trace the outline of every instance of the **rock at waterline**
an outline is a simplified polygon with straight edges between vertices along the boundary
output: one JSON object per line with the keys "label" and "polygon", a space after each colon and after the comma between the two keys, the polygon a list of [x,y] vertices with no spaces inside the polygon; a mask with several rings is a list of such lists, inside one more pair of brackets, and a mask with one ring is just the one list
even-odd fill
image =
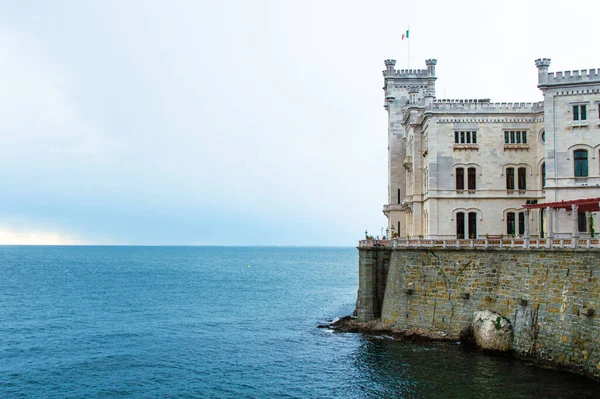
{"label": "rock at waterline", "polygon": [[505,352],[512,349],[512,326],[509,320],[496,313],[487,310],[475,312],[472,324],[473,328],[473,334],[476,345],[481,349]]}

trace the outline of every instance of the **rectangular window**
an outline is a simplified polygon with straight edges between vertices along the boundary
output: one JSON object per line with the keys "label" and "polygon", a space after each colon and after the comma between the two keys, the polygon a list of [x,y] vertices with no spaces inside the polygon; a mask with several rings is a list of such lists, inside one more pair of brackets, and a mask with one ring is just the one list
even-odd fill
{"label": "rectangular window", "polygon": [[456,171],[456,189],[459,190],[464,190],[464,169],[462,168],[457,168]]}
{"label": "rectangular window", "polygon": [[586,150],[575,150],[574,153],[574,173],[575,177],[588,177],[588,164],[587,162],[588,154]]}
{"label": "rectangular window", "polygon": [[524,235],[525,231],[525,216],[524,212],[521,212],[517,215],[519,215],[519,225],[518,232],[519,230],[519,235]]}
{"label": "rectangular window", "polygon": [[527,138],[526,131],[506,131],[505,130],[504,135],[505,144],[526,144],[527,142]]}
{"label": "rectangular window", "polygon": [[397,200],[398,204],[401,204],[401,192],[399,188],[397,191]]}
{"label": "rectangular window", "polygon": [[476,188],[476,168],[468,168],[468,190],[475,190]]}
{"label": "rectangular window", "polygon": [[509,190],[514,190],[515,187],[514,182],[514,168],[507,168],[506,171],[506,189]]}
{"label": "rectangular window", "polygon": [[465,214],[462,212],[460,212],[456,214],[456,223],[457,221],[456,230],[457,238],[460,239],[464,239],[465,237]]}
{"label": "rectangular window", "polygon": [[456,131],[455,130],[454,135],[455,144],[473,144],[477,143],[476,132],[474,131]]}
{"label": "rectangular window", "polygon": [[573,105],[573,120],[576,121],[582,121],[587,120],[587,112],[586,105]]}
{"label": "rectangular window", "polygon": [[521,190],[526,190],[526,168],[519,168],[518,171],[518,189]]}
{"label": "rectangular window", "polygon": [[587,221],[586,212],[578,212],[578,231],[581,232],[587,232]]}
{"label": "rectangular window", "polygon": [[512,235],[516,234],[515,233],[515,214],[514,212],[511,212],[507,213],[507,234]]}

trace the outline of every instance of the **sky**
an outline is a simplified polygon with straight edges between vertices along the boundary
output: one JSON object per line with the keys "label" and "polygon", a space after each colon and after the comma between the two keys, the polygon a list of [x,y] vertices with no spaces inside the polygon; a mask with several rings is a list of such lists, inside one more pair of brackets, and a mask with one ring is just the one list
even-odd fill
{"label": "sky", "polygon": [[[0,244],[175,245],[293,245],[354,246],[365,233],[380,235],[387,221],[381,211],[387,197],[387,116],[383,106],[383,59],[397,59],[397,68],[425,68],[424,59],[437,58],[437,98],[489,98],[493,101],[540,101],[534,59],[545,57],[553,59],[550,71],[599,68],[595,26],[578,15],[599,15],[600,3],[583,0],[572,7],[549,1],[394,1],[314,0],[265,1],[145,0],[29,1],[0,1],[0,138]],[[410,25],[410,52],[401,37]]]}

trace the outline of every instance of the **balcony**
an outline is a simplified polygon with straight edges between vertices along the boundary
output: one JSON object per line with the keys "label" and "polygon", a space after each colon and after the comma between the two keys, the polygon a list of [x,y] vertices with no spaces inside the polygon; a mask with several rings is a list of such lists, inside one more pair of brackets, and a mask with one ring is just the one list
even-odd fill
{"label": "balcony", "polygon": [[493,238],[468,239],[432,239],[416,238],[384,240],[359,240],[358,249],[382,248],[402,250],[403,249],[433,248],[450,249],[479,249],[483,250],[490,249],[520,249],[524,250],[539,249],[585,249],[600,248],[600,239],[598,238],[538,238]]}
{"label": "balcony", "polygon": [[471,143],[472,144],[455,144],[453,145],[453,149],[454,151],[459,150],[473,150],[478,151],[480,145]]}
{"label": "balcony", "polygon": [[521,150],[528,151],[529,149],[529,144],[504,144],[504,151],[510,150],[509,151],[513,150],[517,151]]}

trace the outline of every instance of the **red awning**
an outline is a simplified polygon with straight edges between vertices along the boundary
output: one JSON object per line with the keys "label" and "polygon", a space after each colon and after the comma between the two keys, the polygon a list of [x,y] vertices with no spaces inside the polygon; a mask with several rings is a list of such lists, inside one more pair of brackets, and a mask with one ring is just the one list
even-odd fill
{"label": "red awning", "polygon": [[523,208],[528,209],[540,209],[545,208],[562,209],[571,210],[573,205],[578,205],[578,211],[585,212],[583,211],[592,212],[600,211],[600,198],[589,198],[587,199],[581,199],[569,200],[557,202],[553,202],[533,204],[529,204],[523,205]]}

